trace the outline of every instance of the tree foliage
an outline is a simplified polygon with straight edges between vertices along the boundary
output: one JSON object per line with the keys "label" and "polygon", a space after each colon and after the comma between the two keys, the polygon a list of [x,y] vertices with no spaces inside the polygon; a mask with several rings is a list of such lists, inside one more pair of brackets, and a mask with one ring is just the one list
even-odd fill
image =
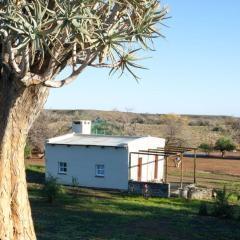
{"label": "tree foliage", "polygon": [[228,193],[225,186],[224,186],[223,190],[217,190],[216,193],[216,199],[215,199],[213,215],[217,217],[224,218],[233,218],[234,214],[234,210],[232,205],[229,202],[229,200],[232,195],[232,193]]}
{"label": "tree foliage", "polygon": [[[134,68],[143,68],[136,63],[137,58],[136,54],[140,49],[151,50],[153,46],[153,39],[157,37],[164,37],[157,29],[157,24],[163,22],[167,17],[167,7],[161,7],[158,0],[112,0],[106,1],[100,0],[5,0],[0,2],[0,49],[2,57],[0,63],[0,65],[10,68],[21,83],[27,86],[41,84],[48,87],[61,87],[73,81],[87,66],[96,67],[105,67],[110,68],[111,73],[118,71],[122,73],[127,69],[137,80],[137,77],[132,70]],[[58,81],[54,81],[57,74],[68,65],[72,65],[72,73],[66,78]]]}
{"label": "tree foliage", "polygon": [[48,202],[51,203],[53,203],[56,199],[58,197],[65,192],[62,186],[57,183],[57,178],[53,177],[54,176],[49,176],[46,181],[43,187],[43,196],[45,196],[46,197]]}
{"label": "tree foliage", "polygon": [[31,157],[32,152],[32,148],[30,144],[28,143],[27,143],[24,149],[24,157],[27,158]]}
{"label": "tree foliage", "polygon": [[233,141],[227,138],[221,138],[217,140],[215,144],[215,149],[218,150],[222,152],[222,156],[224,157],[225,150],[226,151],[232,151],[236,149],[236,145],[232,142]]}
{"label": "tree foliage", "polygon": [[200,149],[206,153],[206,154],[210,154],[211,150],[212,152],[214,148],[211,144],[206,143],[202,143],[201,145],[200,143],[199,149]]}

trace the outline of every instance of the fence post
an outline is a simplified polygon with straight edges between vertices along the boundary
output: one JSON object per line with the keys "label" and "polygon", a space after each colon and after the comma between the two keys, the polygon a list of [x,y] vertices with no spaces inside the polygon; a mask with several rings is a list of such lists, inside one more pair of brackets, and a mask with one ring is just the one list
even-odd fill
{"label": "fence post", "polygon": [[168,183],[168,156],[165,156],[165,183]]}
{"label": "fence post", "polygon": [[196,159],[197,157],[196,150],[194,150],[194,184],[196,184],[197,183],[196,178]]}
{"label": "fence post", "polygon": [[183,153],[181,153],[181,170],[180,183],[180,187],[182,190],[183,186]]}

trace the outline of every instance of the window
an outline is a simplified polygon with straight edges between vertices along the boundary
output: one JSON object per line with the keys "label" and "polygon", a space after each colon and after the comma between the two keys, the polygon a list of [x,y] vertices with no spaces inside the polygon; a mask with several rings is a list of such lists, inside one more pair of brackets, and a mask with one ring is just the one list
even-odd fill
{"label": "window", "polygon": [[96,165],[95,171],[97,171],[95,173],[96,177],[104,177],[105,173],[105,169],[103,164],[98,164],[100,165]]}
{"label": "window", "polygon": [[58,173],[61,174],[67,174],[67,163],[65,162],[58,162]]}

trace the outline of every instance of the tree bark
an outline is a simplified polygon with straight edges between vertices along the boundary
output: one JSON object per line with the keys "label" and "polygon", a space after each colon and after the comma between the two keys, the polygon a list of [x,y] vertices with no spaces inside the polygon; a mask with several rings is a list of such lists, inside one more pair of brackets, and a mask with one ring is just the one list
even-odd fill
{"label": "tree bark", "polygon": [[48,89],[42,86],[33,86],[26,88],[19,84],[10,72],[5,71],[5,73],[0,75],[0,240],[35,240],[36,238],[32,220],[30,204],[29,205],[24,160],[24,149],[26,142],[27,135],[32,124],[37,117],[48,97]]}

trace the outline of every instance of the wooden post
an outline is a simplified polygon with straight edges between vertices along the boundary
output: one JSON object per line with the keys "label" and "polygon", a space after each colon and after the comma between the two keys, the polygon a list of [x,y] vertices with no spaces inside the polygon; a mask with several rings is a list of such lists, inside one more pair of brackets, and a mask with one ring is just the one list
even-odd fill
{"label": "wooden post", "polygon": [[181,153],[181,170],[180,183],[180,187],[182,190],[183,186],[183,153]]}
{"label": "wooden post", "polygon": [[138,178],[138,181],[141,182],[142,180],[142,157],[140,158],[138,158],[138,176],[137,174]]}
{"label": "wooden post", "polygon": [[197,155],[196,154],[196,150],[194,150],[194,183],[195,185],[197,181],[196,180],[196,161]]}
{"label": "wooden post", "polygon": [[168,156],[165,156],[165,183],[168,183]]}
{"label": "wooden post", "polygon": [[128,179],[131,180],[131,155],[132,155],[130,152],[129,156],[129,160],[128,173]]}

